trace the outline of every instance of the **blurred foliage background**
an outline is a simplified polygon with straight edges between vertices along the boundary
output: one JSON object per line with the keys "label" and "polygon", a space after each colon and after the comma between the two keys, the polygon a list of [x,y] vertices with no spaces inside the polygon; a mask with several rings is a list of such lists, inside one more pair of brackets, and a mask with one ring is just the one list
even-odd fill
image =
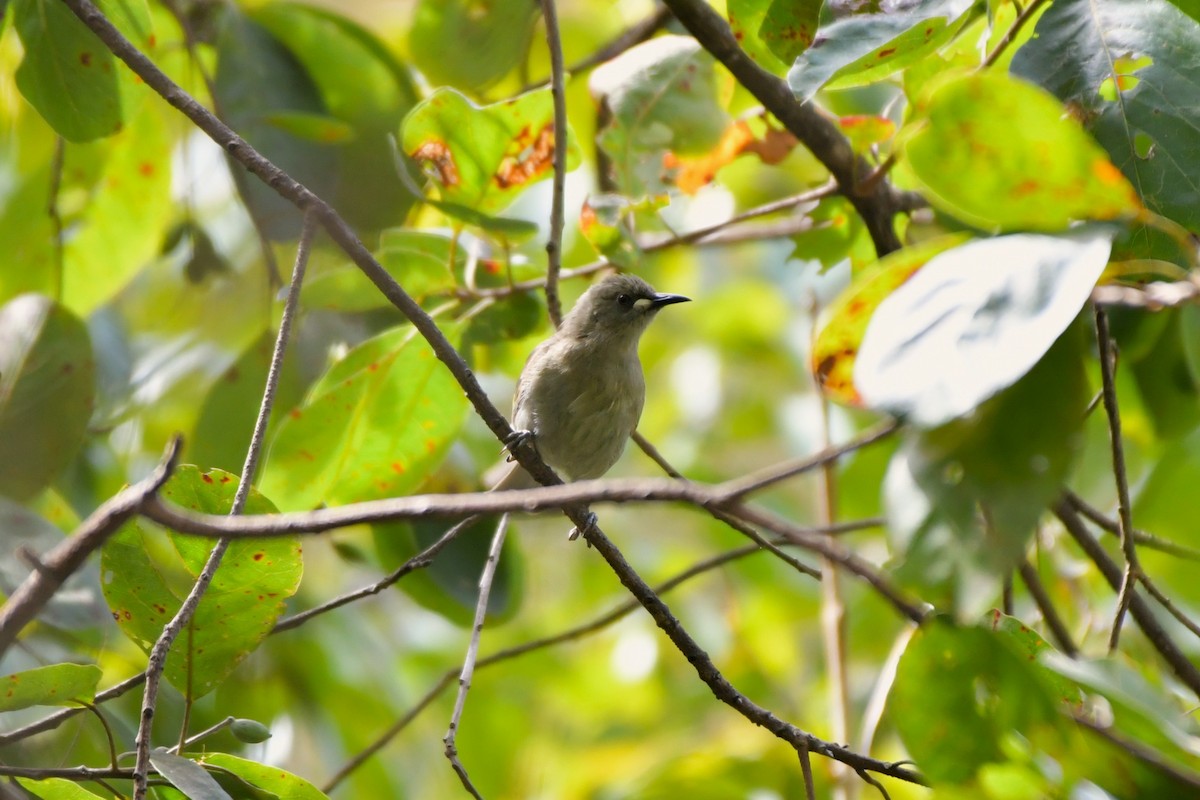
{"label": "blurred foliage background", "polygon": [[[562,290],[567,308],[605,263],[696,301],[662,313],[641,344],[649,395],[639,431],[688,479],[715,483],[849,439],[888,412],[915,421],[903,433],[755,496],[764,507],[803,526],[887,518],[837,540],[944,616],[919,631],[863,581],[841,579],[844,664],[830,673],[822,584],[761,551],[673,587],[663,599],[737,688],[787,721],[884,761],[912,758],[937,790],[882,777],[890,797],[1182,797],[1200,790],[1194,685],[1167,669],[1136,625],[1108,652],[1115,593],[1047,509],[1066,485],[1114,520],[1117,500],[1104,407],[1086,411],[1102,385],[1088,297],[1096,283],[1133,292],[1108,312],[1120,356],[1116,378],[1135,525],[1176,546],[1141,549],[1144,569],[1184,613],[1197,603],[1192,487],[1200,478],[1200,318],[1192,298],[1149,311],[1140,287],[1193,281],[1197,155],[1191,147],[1200,29],[1186,4],[917,2],[906,6],[730,0],[718,11],[756,62],[814,105],[863,166],[894,186],[893,224],[905,248],[885,259],[823,165],[669,14],[647,0],[564,0],[559,6],[570,127]],[[0,588],[8,595],[30,571],[20,552],[45,552],[124,485],[144,477],[179,432],[185,464],[167,496],[195,509],[225,510],[248,445],[303,218],[110,56],[60,0],[12,0],[0,42]],[[503,411],[528,352],[551,331],[543,296],[553,122],[543,21],[532,0],[292,3],[108,0],[97,5],[157,66],[279,166],[337,208],[388,272],[436,319]],[[214,598],[169,666],[154,733],[164,747],[231,716],[263,722],[272,738],[253,744],[224,728],[186,751],[243,778],[232,797],[449,797],[463,791],[441,752],[453,686],[395,728],[462,660],[489,528],[481,525],[396,587],[267,636],[276,621],[377,580],[441,534],[444,524],[358,526],[269,545],[271,602],[236,618]],[[794,750],[723,706],[638,609],[596,632],[479,669],[457,745],[483,796],[522,798],[792,798],[806,791]],[[419,335],[326,236],[317,235],[250,513],[295,511],[405,494],[477,490],[501,449]],[[144,669],[154,633],[191,584],[209,545],[141,523],[125,527],[56,597],[3,660],[5,675],[70,661],[101,670],[50,677],[108,688]],[[969,240],[990,245],[951,267],[991,270],[1011,294],[952,298],[978,320],[993,296],[1008,297],[983,350],[962,352],[985,385],[967,389],[965,413],[936,416],[924,385],[976,386],[958,373],[906,375],[857,373],[853,354],[924,336],[922,323],[864,334],[866,316],[913,272]],[[627,593],[556,513],[516,520],[484,630],[482,656],[573,628],[626,603]],[[745,543],[742,535],[695,508],[677,504],[599,507],[601,524],[651,585]],[[35,737],[10,734],[45,715],[50,689],[0,715],[0,765],[43,768],[108,764],[110,743],[95,716],[82,713]],[[136,689],[102,705],[117,751],[132,749],[141,693]],[[877,791],[826,758],[813,759],[818,797],[852,797]],[[686,234],[802,192],[809,198],[692,241]],[[8,796],[77,797],[75,785],[24,780]],[[658,476],[662,470],[632,445],[611,475]],[[1155,609],[1185,659],[1196,663],[1196,634]],[[650,20],[643,43],[584,64],[625,32]],[[250,762],[276,766],[312,783],[284,785],[253,778]],[[1062,621],[1074,648],[1052,637],[1029,575]],[[222,567],[228,600],[257,573]],[[816,370],[840,406],[821,395],[813,368],[846,351],[837,373]],[[126,796],[126,782],[80,784],[100,796]],[[1052,322],[1039,311],[1046,297],[1068,298]],[[1005,270],[1027,261],[1043,271],[1033,278]],[[1050,287],[1020,300],[1027,279]]]}

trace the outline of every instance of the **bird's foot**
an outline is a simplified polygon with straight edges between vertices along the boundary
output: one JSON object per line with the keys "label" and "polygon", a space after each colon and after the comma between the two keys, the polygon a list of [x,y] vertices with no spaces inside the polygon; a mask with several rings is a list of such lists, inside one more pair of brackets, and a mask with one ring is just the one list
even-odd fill
{"label": "bird's foot", "polygon": [[512,462],[514,459],[514,451],[533,439],[534,433],[530,430],[513,430],[504,440],[504,449],[508,454],[506,458],[506,462]]}
{"label": "bird's foot", "polygon": [[597,515],[593,512],[588,511],[586,516],[584,525],[582,529],[577,526],[572,528],[568,535],[568,540],[573,541],[580,537],[581,535],[595,526],[598,520]]}

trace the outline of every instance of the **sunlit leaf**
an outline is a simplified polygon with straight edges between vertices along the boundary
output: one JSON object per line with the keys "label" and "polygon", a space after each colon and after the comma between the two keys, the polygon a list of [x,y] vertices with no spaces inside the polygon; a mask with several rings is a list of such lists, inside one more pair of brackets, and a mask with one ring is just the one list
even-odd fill
{"label": "sunlit leaf", "polygon": [[[115,133],[125,120],[124,107],[133,84],[133,75],[81,21],[63,4],[54,0],[13,0],[13,19],[26,53],[16,72],[16,83],[21,92],[56,131],[66,139],[76,142],[88,141]],[[153,45],[149,13],[145,0],[99,0],[96,5],[125,35],[144,51]]]}
{"label": "sunlit leaf", "polygon": [[878,305],[863,336],[853,369],[853,382],[862,403],[903,417],[922,427],[933,427],[963,415],[1028,371],[1074,319],[1089,297],[1107,262],[1112,234],[1097,230],[1056,237],[1020,234],[970,242],[934,258]]}
{"label": "sunlit leaf", "polygon": [[0,494],[24,501],[53,481],[74,457],[83,442],[94,399],[94,365],[90,337],[81,319],[43,295],[25,294],[0,307]]}
{"label": "sunlit leaf", "polygon": [[631,227],[631,216],[639,212],[659,210],[667,205],[669,199],[664,195],[643,198],[636,201],[616,194],[600,194],[589,197],[580,209],[579,230],[597,252],[612,263],[631,270],[643,254]]}
{"label": "sunlit leaf", "polygon": [[731,124],[713,149],[692,157],[681,157],[669,152],[664,156],[664,163],[670,180],[682,191],[688,194],[694,194],[713,180],[719,170],[744,153],[754,153],[766,164],[777,164],[785,158],[797,144],[795,137],[788,131],[768,126],[761,138],[755,135],[747,120],[739,120]]}
{"label": "sunlit leaf", "polygon": [[1195,180],[1193,134],[1200,125],[1200,107],[1184,100],[1200,93],[1200,64],[1192,56],[1200,46],[1200,23],[1182,9],[1162,0],[1148,0],[1133,5],[1115,0],[1064,0],[1053,3],[1038,21],[1034,37],[1017,52],[1012,63],[1013,72],[1048,89],[1083,121],[1150,209],[1172,218],[1196,232],[1200,230],[1200,187]]}
{"label": "sunlit leaf", "polygon": [[1035,86],[992,71],[964,74],[935,83],[918,105],[917,114],[901,135],[905,155],[916,177],[924,184],[930,201],[948,213],[981,228],[1063,231],[1074,220],[1104,220],[1133,217],[1142,207],[1133,188],[1100,148],[1049,94]]}
{"label": "sunlit leaf", "polygon": [[[283,601],[297,590],[302,572],[301,547],[296,536],[261,540],[238,539],[230,545],[186,632],[168,657],[164,674],[175,687],[199,697],[216,687],[268,634],[285,607]],[[215,540],[172,533],[169,538],[178,557],[170,565],[162,563],[162,549],[152,547],[147,534],[137,522],[126,525],[103,546],[101,562],[103,590],[118,624],[130,639],[147,651],[182,604],[182,598],[204,565]],[[164,500],[201,513],[227,514],[237,487],[237,477],[217,469],[203,472],[192,466],[180,467],[160,492]],[[252,489],[245,506],[245,514],[275,514],[275,506]],[[191,577],[187,583],[175,586],[167,579],[182,572]]]}
{"label": "sunlit leaf", "polygon": [[867,84],[883,78],[912,64],[941,47],[970,21],[977,6],[969,0],[921,0],[892,13],[851,16],[822,27],[812,43],[796,60],[788,74],[788,84],[801,101],[810,101],[821,87],[842,88]]}
{"label": "sunlit leaf", "polygon": [[103,671],[96,665],[64,663],[36,668],[0,677],[0,711],[8,711],[41,705],[70,706],[92,701]]}
{"label": "sunlit leaf", "polygon": [[739,43],[757,62],[773,72],[779,71],[792,63],[796,57],[811,44],[816,33],[822,3],[817,0],[731,0],[727,5],[730,26]]}
{"label": "sunlit leaf", "polygon": [[285,509],[307,509],[322,503],[337,504],[405,494],[420,484],[444,456],[462,424],[467,404],[460,388],[423,339],[406,325],[388,330],[358,346],[331,368],[314,387],[304,403],[291,411],[274,436],[261,487]]}

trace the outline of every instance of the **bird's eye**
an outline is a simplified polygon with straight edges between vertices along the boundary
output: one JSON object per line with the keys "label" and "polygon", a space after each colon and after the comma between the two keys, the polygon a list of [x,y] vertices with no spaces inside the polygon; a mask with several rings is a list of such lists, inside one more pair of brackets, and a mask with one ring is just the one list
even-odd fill
{"label": "bird's eye", "polygon": [[626,294],[620,294],[617,299],[618,303],[623,307],[627,308],[632,305],[633,299],[630,295]]}

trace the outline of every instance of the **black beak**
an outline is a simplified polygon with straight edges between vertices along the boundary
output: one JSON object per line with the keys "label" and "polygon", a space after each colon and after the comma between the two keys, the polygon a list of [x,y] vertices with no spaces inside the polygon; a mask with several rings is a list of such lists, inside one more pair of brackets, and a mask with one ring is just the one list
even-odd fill
{"label": "black beak", "polygon": [[652,308],[657,309],[668,305],[685,302],[689,302],[690,298],[680,295],[675,294],[657,293],[652,297]]}

